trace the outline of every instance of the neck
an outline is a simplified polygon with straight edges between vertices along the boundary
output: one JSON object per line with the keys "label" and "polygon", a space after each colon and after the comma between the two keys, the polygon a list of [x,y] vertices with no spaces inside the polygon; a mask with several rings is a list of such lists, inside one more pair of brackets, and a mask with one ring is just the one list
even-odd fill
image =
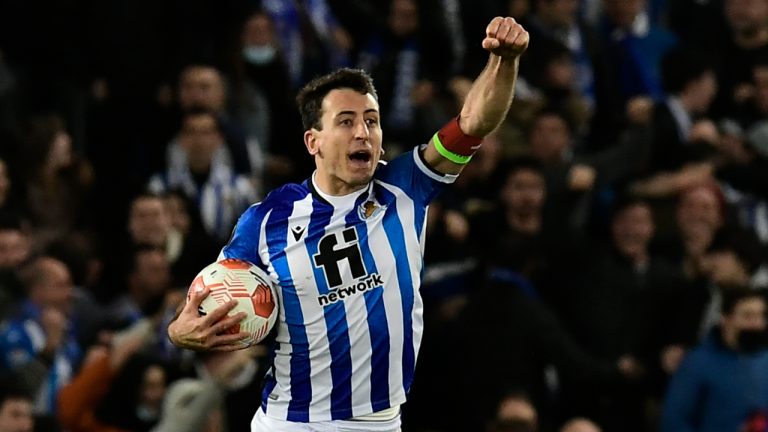
{"label": "neck", "polygon": [[322,175],[319,171],[316,171],[313,177],[314,185],[323,193],[332,196],[344,196],[361,190],[367,187],[368,184],[355,185],[347,183],[337,178],[332,178],[329,176]]}

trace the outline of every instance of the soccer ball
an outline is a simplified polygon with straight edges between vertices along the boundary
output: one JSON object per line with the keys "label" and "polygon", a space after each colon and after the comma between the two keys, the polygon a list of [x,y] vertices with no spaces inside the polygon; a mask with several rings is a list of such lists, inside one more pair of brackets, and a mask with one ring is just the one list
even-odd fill
{"label": "soccer ball", "polygon": [[233,299],[238,300],[238,305],[229,312],[227,316],[232,316],[240,312],[244,312],[248,315],[227,332],[235,334],[241,331],[247,332],[251,335],[241,342],[243,348],[253,345],[263,340],[275,324],[278,312],[275,302],[275,288],[271,278],[267,273],[252,263],[238,259],[225,259],[209,265],[199,272],[193,281],[189,289],[187,299],[191,297],[192,292],[199,292],[207,287],[210,291],[208,296],[201,303],[198,312],[203,316]]}

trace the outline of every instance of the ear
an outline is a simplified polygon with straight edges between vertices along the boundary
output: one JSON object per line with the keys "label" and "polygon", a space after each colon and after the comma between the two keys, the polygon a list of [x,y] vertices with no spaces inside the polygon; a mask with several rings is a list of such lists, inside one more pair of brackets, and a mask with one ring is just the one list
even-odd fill
{"label": "ear", "polygon": [[310,155],[314,156],[319,153],[319,139],[317,135],[317,131],[313,128],[312,129],[306,130],[304,134],[304,142],[307,149]]}

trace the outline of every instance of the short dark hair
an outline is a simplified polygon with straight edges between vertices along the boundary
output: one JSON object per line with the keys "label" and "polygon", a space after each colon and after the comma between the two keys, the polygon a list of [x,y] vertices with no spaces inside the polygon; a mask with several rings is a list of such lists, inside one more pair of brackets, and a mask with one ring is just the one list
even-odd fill
{"label": "short dark hair", "polygon": [[611,207],[611,219],[614,220],[627,209],[638,206],[646,207],[653,213],[650,203],[641,197],[631,194],[626,193],[624,194],[620,194],[613,203]]}
{"label": "short dark hair", "polygon": [[732,314],[739,303],[748,299],[760,299],[764,302],[767,301],[765,289],[753,289],[742,287],[733,287],[731,288],[726,288],[722,290],[721,314],[726,316]]}
{"label": "short dark hair", "polygon": [[502,160],[498,165],[491,176],[491,183],[493,187],[499,189],[503,187],[511,177],[521,171],[529,171],[534,173],[545,180],[545,172],[543,164],[532,156],[522,155],[508,159]]}
{"label": "short dark hair", "polygon": [[322,114],[322,102],[326,95],[333,90],[343,88],[348,88],[363,94],[370,94],[378,101],[377,94],[372,79],[368,73],[360,69],[343,68],[330,73],[316,78],[312,80],[303,87],[298,94],[296,99],[301,116],[303,125],[306,130],[313,128],[321,129],[320,118]]}

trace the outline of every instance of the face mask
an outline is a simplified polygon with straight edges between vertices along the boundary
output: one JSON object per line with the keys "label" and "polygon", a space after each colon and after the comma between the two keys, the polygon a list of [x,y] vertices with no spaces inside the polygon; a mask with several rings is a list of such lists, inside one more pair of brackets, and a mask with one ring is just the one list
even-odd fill
{"label": "face mask", "polygon": [[243,48],[243,56],[246,61],[254,65],[264,65],[271,62],[276,57],[276,48],[270,45],[264,46],[247,46]]}
{"label": "face mask", "polygon": [[754,353],[761,350],[768,349],[768,333],[764,330],[741,330],[738,335],[737,341],[740,352],[749,353]]}

